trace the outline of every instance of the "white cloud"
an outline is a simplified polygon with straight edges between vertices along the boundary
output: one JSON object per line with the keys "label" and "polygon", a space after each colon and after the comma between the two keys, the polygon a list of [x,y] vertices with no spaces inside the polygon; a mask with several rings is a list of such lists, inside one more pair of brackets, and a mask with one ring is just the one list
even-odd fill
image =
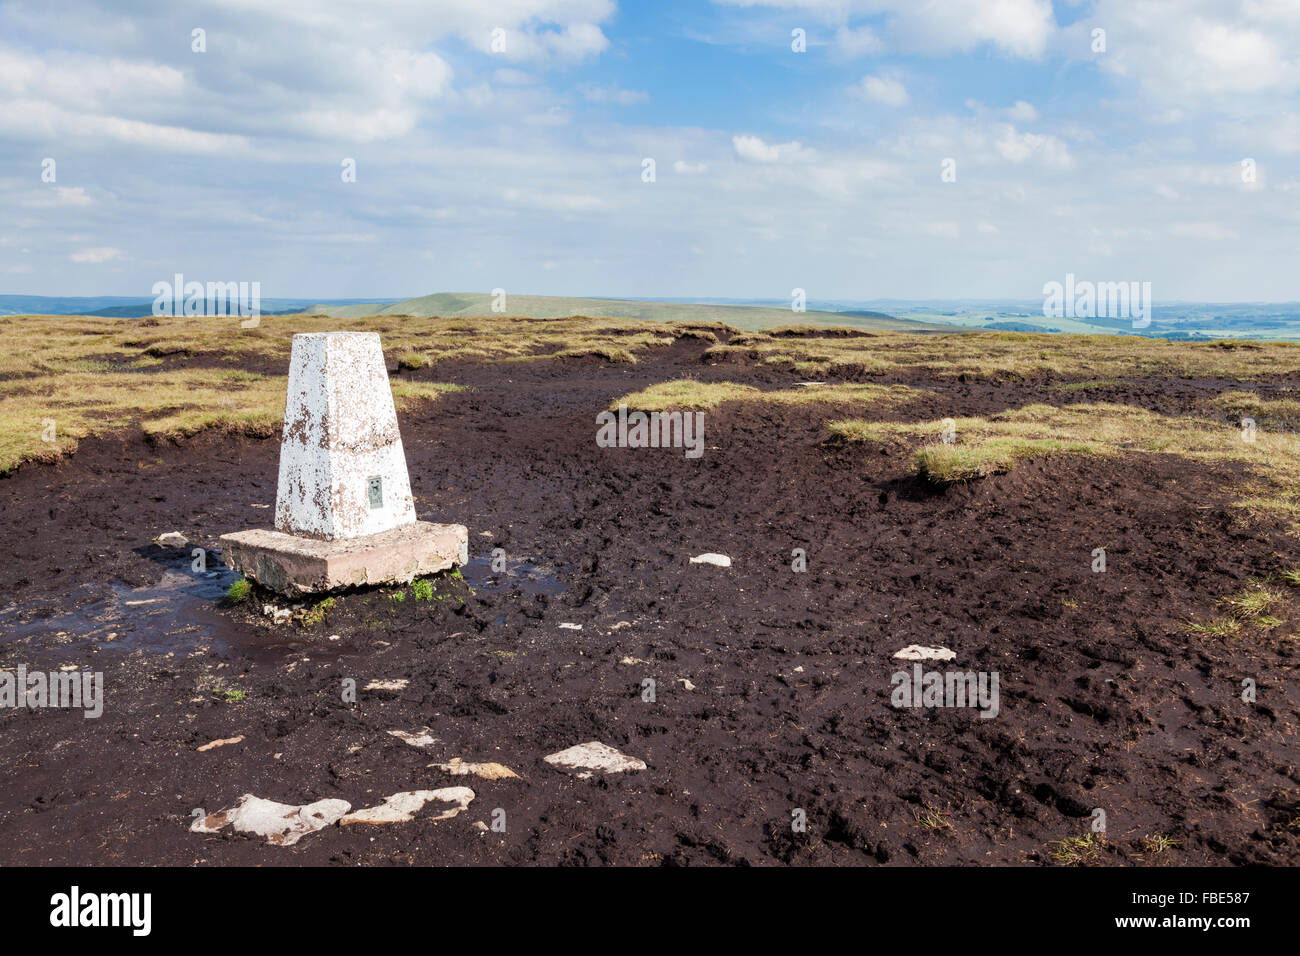
{"label": "white cloud", "polygon": [[1005,124],[1001,128],[1001,133],[996,142],[997,151],[1003,158],[1012,163],[1019,164],[1034,159],[1040,159],[1047,167],[1059,169],[1073,168],[1074,162],[1067,147],[1062,141],[1051,135],[1018,132],[1013,125]]}
{"label": "white cloud", "polygon": [[856,85],[851,90],[874,102],[894,108],[905,106],[909,101],[909,96],[903,83],[892,77],[867,75]]}
{"label": "white cloud", "polygon": [[1013,122],[1023,123],[1036,121],[1040,118],[1038,112],[1029,102],[1022,100],[1018,100],[1010,107],[1003,111],[1003,115]]}
{"label": "white cloud", "polygon": [[680,160],[676,160],[673,165],[673,170],[679,174],[688,175],[694,175],[702,173],[706,171],[708,167],[706,163],[693,163]]}
{"label": "white cloud", "polygon": [[1206,222],[1175,223],[1170,229],[1170,233],[1176,237],[1215,241],[1224,240],[1235,240],[1239,238],[1238,233],[1234,230],[1216,223]]}
{"label": "white cloud", "polygon": [[507,188],[500,193],[507,202],[544,210],[563,213],[587,213],[608,211],[614,208],[614,204],[608,200],[591,194],[560,193],[547,191],[525,190],[514,188]]}
{"label": "white cloud", "polygon": [[99,264],[119,259],[125,258],[126,253],[119,249],[111,247],[96,247],[79,250],[70,254],[69,259],[75,263],[88,264]]}
{"label": "white cloud", "polygon": [[1236,98],[1246,94],[1290,95],[1300,89],[1300,5],[1266,0],[1183,0],[1173,5],[1149,0],[1099,0],[1091,16],[1066,31],[1065,49],[1079,56],[1088,49],[1085,31],[1096,23],[1108,28],[1107,52],[1088,56],[1103,71],[1138,83],[1144,95],[1154,102],[1174,103],[1187,108],[1240,108],[1248,104]]}
{"label": "white cloud", "polygon": [[885,45],[878,35],[870,27],[862,27],[857,29],[841,26],[836,32],[833,45],[834,50],[843,57],[854,59],[867,55],[880,53],[885,49]]}
{"label": "white cloud", "polygon": [[35,197],[22,202],[24,206],[40,208],[45,207],[62,207],[85,206],[93,204],[93,199],[86,194],[84,187],[68,187],[52,186],[48,194]]}
{"label": "white cloud", "polygon": [[[1050,0],[715,0],[720,3],[742,7],[761,6],[803,11],[829,21],[840,21],[857,16],[884,15],[887,48],[899,52],[943,53],[970,50],[982,45],[990,45],[1010,55],[1035,59],[1042,56],[1056,27]],[[877,52],[871,48],[861,52]]]}
{"label": "white cloud", "polygon": [[798,141],[770,145],[760,138],[752,135],[737,135],[732,138],[734,151],[739,158],[752,162],[771,164],[781,164],[810,161],[816,158],[816,151],[805,147]]}

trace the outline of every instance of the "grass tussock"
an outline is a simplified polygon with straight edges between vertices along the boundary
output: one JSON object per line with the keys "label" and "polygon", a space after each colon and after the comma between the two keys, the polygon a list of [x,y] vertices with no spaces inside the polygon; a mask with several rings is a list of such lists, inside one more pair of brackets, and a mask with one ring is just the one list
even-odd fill
{"label": "grass tussock", "polygon": [[1179,848],[1181,844],[1165,834],[1156,834],[1144,838],[1142,844],[1144,851],[1154,854],[1160,854],[1172,849]]}
{"label": "grass tussock", "polygon": [[[881,444],[897,441],[926,443],[916,454],[916,473],[942,485],[1007,471],[1026,458],[1057,453],[1103,457],[1126,453],[1170,454],[1206,463],[1241,463],[1248,477],[1235,486],[1236,504],[1250,515],[1279,518],[1300,529],[1300,500],[1294,490],[1300,486],[1300,434],[1264,430],[1247,442],[1236,424],[1204,415],[1165,415],[1135,406],[1107,403],[1082,403],[1059,407],[1038,403],[986,417],[970,417],[913,423],[848,420],[827,423],[831,434],[845,441]],[[946,430],[952,442],[941,442]]]}
{"label": "grass tussock", "polygon": [[328,597],[313,605],[302,614],[301,621],[304,626],[311,627],[321,624],[336,605],[336,598]]}
{"label": "grass tussock", "polygon": [[1281,600],[1281,595],[1263,583],[1255,582],[1234,595],[1220,598],[1217,605],[1224,614],[1204,622],[1188,622],[1187,629],[1191,632],[1207,637],[1223,640],[1237,638],[1247,627],[1266,631],[1275,629],[1285,623],[1273,613]]}
{"label": "grass tussock", "polygon": [[231,583],[227,591],[226,598],[227,602],[233,605],[240,604],[248,600],[252,593],[252,582],[246,578],[242,577]]}
{"label": "grass tussock", "polygon": [[917,475],[933,484],[944,486],[965,482],[1011,471],[1017,462],[1028,458],[1056,453],[1089,454],[1099,453],[1096,447],[1087,443],[1062,442],[1050,439],[1028,439],[1007,438],[990,440],[976,445],[940,444],[928,446],[917,451],[914,457]]}
{"label": "grass tussock", "polygon": [[615,410],[621,403],[634,410],[648,411],[711,409],[725,402],[752,401],[786,405],[827,404],[898,406],[932,394],[925,391],[901,385],[853,384],[829,384],[764,391],[755,387],[731,382],[702,382],[692,379],[678,379],[657,384],[614,400],[609,407]]}
{"label": "grass tussock", "polygon": [[1105,845],[1105,836],[1095,832],[1090,832],[1081,836],[1068,837],[1058,841],[1052,841],[1047,844],[1048,854],[1056,864],[1066,866],[1080,866],[1093,862],[1097,859]]}
{"label": "grass tussock", "polygon": [[635,364],[637,360],[634,354],[627,349],[617,346],[616,345],[590,345],[577,348],[565,349],[555,353],[551,357],[561,359],[596,357],[612,364]]}

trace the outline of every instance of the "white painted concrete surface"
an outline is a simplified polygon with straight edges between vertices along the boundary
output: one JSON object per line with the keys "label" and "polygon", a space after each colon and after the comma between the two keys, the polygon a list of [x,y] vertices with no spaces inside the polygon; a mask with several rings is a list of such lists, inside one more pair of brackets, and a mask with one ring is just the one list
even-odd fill
{"label": "white painted concrete surface", "polygon": [[[402,443],[379,335],[371,332],[326,332],[293,335],[278,480],[275,529],[287,534],[324,540],[350,539],[378,533],[414,523],[416,519]],[[378,479],[379,499],[377,508],[371,504],[371,480]]]}

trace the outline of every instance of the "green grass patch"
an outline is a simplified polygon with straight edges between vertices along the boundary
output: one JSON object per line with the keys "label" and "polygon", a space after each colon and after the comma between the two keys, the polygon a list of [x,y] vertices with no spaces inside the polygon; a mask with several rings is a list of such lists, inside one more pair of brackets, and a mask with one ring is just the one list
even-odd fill
{"label": "green grass patch", "polygon": [[325,618],[336,606],[336,598],[328,597],[316,604],[303,614],[302,623],[306,626],[314,626],[320,624]]}
{"label": "green grass patch", "polygon": [[227,590],[226,597],[226,601],[232,605],[236,605],[244,602],[251,596],[253,588],[252,582],[246,578],[242,577],[231,583]]}

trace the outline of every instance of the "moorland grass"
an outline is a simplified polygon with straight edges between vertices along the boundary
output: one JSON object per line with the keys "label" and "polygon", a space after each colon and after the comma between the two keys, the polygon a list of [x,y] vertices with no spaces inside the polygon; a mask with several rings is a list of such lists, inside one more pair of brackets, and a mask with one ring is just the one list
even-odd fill
{"label": "moorland grass", "polygon": [[642,411],[691,410],[710,409],[727,402],[759,402],[788,405],[800,405],[822,402],[836,404],[877,404],[894,406],[928,396],[933,398],[933,393],[901,385],[855,384],[821,384],[786,389],[766,390],[732,382],[703,382],[692,379],[677,379],[656,384],[613,400],[609,407],[614,410],[622,403],[630,409]]}
{"label": "moorland grass", "polygon": [[[285,382],[293,333],[344,329],[380,332],[386,350],[403,370],[415,370],[433,362],[459,358],[489,361],[520,361],[589,355],[619,362],[635,361],[634,351],[672,344],[678,334],[697,334],[696,326],[605,319],[405,318],[392,316],[345,319],[316,316],[263,316],[257,329],[241,329],[237,319],[214,317],[166,317],[139,319],[66,316],[2,316],[0,334],[7,347],[0,355],[0,475],[28,460],[53,460],[75,449],[77,440],[138,425],[150,436],[183,437],[213,427],[256,436],[273,436],[282,423]],[[393,377],[393,393],[399,406],[436,397],[458,386]]]}
{"label": "moorland grass", "polygon": [[[1300,506],[1295,491],[1300,485],[1300,436],[1293,432],[1261,430],[1247,442],[1236,424],[1201,415],[1165,415],[1135,406],[1107,403],[1083,403],[1059,407],[1036,403],[994,415],[912,423],[848,420],[829,422],[830,434],[848,442],[880,443],[896,440],[926,443],[915,453],[916,474],[941,485],[965,481],[1009,470],[1022,459],[1041,455],[1066,454],[1102,457],[1126,453],[1168,454],[1207,463],[1241,463],[1247,476],[1235,486],[1236,504],[1250,514],[1279,517],[1300,529]],[[945,444],[939,438],[951,427],[953,442]]]}
{"label": "moorland grass", "polygon": [[[293,333],[344,329],[380,332],[387,352],[407,371],[450,360],[529,362],[588,357],[625,365],[685,337],[703,340],[705,360],[788,367],[810,378],[906,371],[942,381],[1024,382],[1072,394],[1132,381],[1175,378],[1218,379],[1242,384],[1172,416],[1121,404],[1032,405],[990,416],[955,419],[955,441],[943,444],[944,421],[911,422],[847,417],[828,422],[832,436],[848,442],[902,442],[912,446],[916,473],[939,484],[967,481],[1009,469],[1028,457],[1056,454],[1103,456],[1125,453],[1171,454],[1199,461],[1241,463],[1246,477],[1236,483],[1237,504],[1251,514],[1279,516],[1300,529],[1300,390],[1265,385],[1258,393],[1240,386],[1273,376],[1293,375],[1300,362],[1300,345],[1292,343],[1173,342],[1134,336],[977,332],[926,335],[813,327],[736,332],[719,323],[672,322],[575,316],[569,318],[372,316],[355,318],[264,315],[258,328],[243,330],[236,319],[0,316],[0,333],[8,347],[0,357],[0,475],[28,459],[53,459],[75,447],[76,439],[138,425],[149,435],[182,436],[210,428],[272,436],[280,426],[290,344]],[[765,391],[745,384],[678,379],[615,399],[637,410],[708,409],[730,401],[863,405],[899,418],[913,399],[935,399],[935,393],[900,385],[837,383]],[[398,375],[391,380],[398,405],[435,398],[455,387]],[[1245,440],[1239,420],[1255,419],[1254,441]]]}

